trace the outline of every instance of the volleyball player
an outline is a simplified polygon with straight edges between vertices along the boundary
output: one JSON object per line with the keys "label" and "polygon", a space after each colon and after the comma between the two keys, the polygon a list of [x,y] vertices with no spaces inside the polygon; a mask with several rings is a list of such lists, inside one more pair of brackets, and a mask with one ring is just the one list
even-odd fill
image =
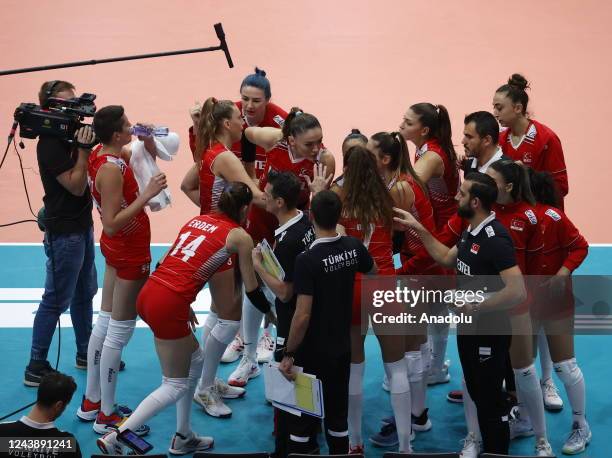
{"label": "volleyball player", "polygon": [[[341,149],[342,153],[343,163],[343,172],[346,168],[346,155],[348,151],[351,147],[359,145],[362,146],[367,146],[368,138],[364,135],[363,135],[359,129],[351,129],[351,131],[345,138],[342,143]],[[343,174],[335,178],[330,189],[337,193],[338,189],[342,186],[344,176]]]}
{"label": "volleyball player", "polygon": [[537,171],[546,171],[550,173],[555,181],[560,198],[559,208],[563,210],[563,200],[569,191],[568,179],[563,150],[559,138],[550,128],[539,122],[529,118],[527,112],[529,97],[526,91],[529,87],[528,81],[521,74],[514,74],[509,78],[508,83],[498,87],[493,99],[493,107],[494,113],[502,127],[508,128],[500,133],[499,143],[504,153],[513,159],[519,161]]}
{"label": "volleyball player", "polygon": [[[419,103],[411,106],[404,115],[399,131],[406,141],[411,141],[417,148],[415,159],[414,169],[423,183],[427,185],[430,200],[433,208],[436,227],[437,232],[445,227],[448,220],[456,213],[457,205],[455,198],[458,191],[460,181],[456,155],[452,141],[452,133],[450,119],[447,109],[442,105],[434,105],[430,103]],[[444,324],[435,324],[428,327],[431,338],[432,362],[432,375],[438,375],[437,379],[445,382],[448,377],[448,365],[445,359],[449,328]]]}
{"label": "volleyball player", "polygon": [[[129,165],[132,150],[127,146],[132,140],[131,125],[122,106],[107,106],[97,111],[93,121],[94,130],[101,143],[89,157],[88,177],[93,199],[100,213],[103,227],[100,244],[106,263],[102,296],[101,311],[91,335],[88,350],[87,389],[77,415],[82,420],[95,420],[93,430],[100,434],[106,433],[108,427],[115,427],[123,421],[126,412],[115,408],[115,393],[122,352],[133,334],[136,323],[136,298],[149,275],[150,253],[150,222],[143,208],[149,200],[167,187],[165,175],[161,173],[153,176],[145,189],[140,192],[132,170]],[[152,137],[143,138],[146,150],[153,155],[157,151]],[[149,426],[143,425],[136,432],[140,434],[148,434]]]}
{"label": "volleyball player", "polygon": [[[537,201],[536,212],[542,228],[544,247],[531,261],[528,270],[531,275],[537,275],[538,283],[543,282],[536,291],[534,302],[530,310],[534,325],[534,334],[542,327],[550,350],[548,355],[540,354],[542,365],[542,389],[546,401],[547,392],[557,391],[552,383],[552,365],[564,385],[572,410],[572,429],[561,450],[566,454],[580,454],[590,442],[592,434],[585,416],[585,381],[581,370],[576,361],[573,336],[574,324],[574,299],[571,286],[571,274],[586,258],[588,251],[588,243],[564,213],[556,207],[558,203],[555,185],[549,173],[529,170],[531,187]],[[551,357],[553,362],[545,364]]]}
{"label": "volleyball player", "polygon": [[210,379],[214,380],[215,358],[208,359],[209,367],[205,367],[207,362],[204,353],[215,350],[217,343],[227,340],[232,332],[232,324],[220,318],[210,334],[202,351],[193,333],[197,319],[190,305],[204,285],[208,282],[212,299],[221,310],[230,306],[234,299],[233,284],[226,279],[233,272],[221,270],[231,256],[237,256],[240,270],[248,295],[262,308],[271,308],[257,283],[251,257],[253,241],[240,225],[244,222],[252,196],[250,189],[244,183],[234,182],[227,185],[220,195],[216,211],[190,219],[181,229],[175,242],[143,288],[137,300],[139,316],[151,327],[154,334],[156,350],[162,367],[162,385],[144,399],[130,417],[114,431],[99,439],[97,443],[102,452],[107,454],[123,452],[116,433],[135,429],[168,406],[176,403],[177,415],[177,426],[169,451],[173,455],[182,455],[208,449],[213,446],[213,438],[198,436],[191,428],[190,418],[191,406],[199,377],[203,372]]}

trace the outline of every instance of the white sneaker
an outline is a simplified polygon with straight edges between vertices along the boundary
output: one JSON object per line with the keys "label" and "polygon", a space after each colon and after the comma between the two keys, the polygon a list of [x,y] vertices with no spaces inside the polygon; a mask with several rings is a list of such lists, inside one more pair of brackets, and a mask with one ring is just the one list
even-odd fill
{"label": "white sneaker", "polygon": [[177,432],[172,439],[170,448],[169,449],[169,453],[175,455],[181,455],[190,454],[199,451],[204,451],[213,447],[214,441],[212,437],[204,436],[198,436],[196,433],[192,432],[187,436],[183,436]]}
{"label": "white sneaker", "polygon": [[244,344],[241,337],[238,333],[233,341],[228,346],[225,351],[221,359],[221,363],[231,363],[237,360],[242,354],[244,350]]}
{"label": "white sneaker", "polygon": [[460,458],[478,458],[481,449],[481,445],[473,432],[469,432],[467,436],[462,440],[463,444],[463,447],[460,453]]}
{"label": "white sneaker", "polygon": [[564,444],[562,451],[565,454],[574,455],[583,452],[588,444],[590,443],[592,436],[590,428],[588,424],[581,428],[578,422],[574,422],[572,428],[571,432]]}
{"label": "white sneaker", "polygon": [[550,444],[546,438],[542,437],[537,439],[535,447],[535,456],[540,457],[555,457]]}
{"label": "white sneaker", "polygon": [[272,337],[269,332],[264,331],[264,332],[260,338],[257,347],[257,363],[263,363],[271,361],[274,353],[275,345],[274,339]]}
{"label": "white sneaker", "polygon": [[563,409],[563,402],[556,387],[552,378],[546,380],[541,382],[542,391],[543,395],[544,406],[547,410],[552,411],[559,411]]}
{"label": "white sneaker", "polygon": [[228,384],[232,386],[242,387],[246,386],[249,379],[256,377],[261,374],[261,370],[256,362],[251,361],[246,355],[243,355],[241,360],[238,366],[232,373],[228,379]]}
{"label": "white sneaker", "polygon": [[450,381],[450,377],[449,370],[450,360],[446,360],[443,365],[441,369],[437,370],[432,368],[427,375],[427,385],[433,385],[447,383]]}
{"label": "white sneaker", "polygon": [[200,405],[208,415],[219,418],[227,418],[231,417],[232,413],[231,409],[223,402],[215,386],[212,386],[194,394],[194,401]]}
{"label": "white sneaker", "polygon": [[109,455],[124,455],[124,450],[123,446],[117,439],[117,431],[111,431],[100,437],[95,441],[102,454]]}
{"label": "white sneaker", "polygon": [[226,382],[219,378],[215,378],[215,387],[217,391],[223,399],[234,399],[239,398],[245,395],[246,391],[244,388],[230,386]]}
{"label": "white sneaker", "polygon": [[512,417],[509,422],[510,440],[512,440],[516,438],[533,436],[535,434],[530,419],[521,418],[518,408],[514,407],[511,414]]}
{"label": "white sneaker", "polygon": [[389,392],[389,381],[387,376],[385,372],[382,384],[382,389],[387,392]]}

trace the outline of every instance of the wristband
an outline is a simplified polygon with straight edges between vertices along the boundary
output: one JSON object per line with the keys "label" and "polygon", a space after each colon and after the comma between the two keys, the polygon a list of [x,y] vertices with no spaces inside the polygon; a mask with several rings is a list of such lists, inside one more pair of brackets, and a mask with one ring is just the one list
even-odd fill
{"label": "wristband", "polygon": [[267,314],[271,310],[271,306],[264,294],[259,286],[254,290],[246,293],[247,297],[256,308],[262,313]]}

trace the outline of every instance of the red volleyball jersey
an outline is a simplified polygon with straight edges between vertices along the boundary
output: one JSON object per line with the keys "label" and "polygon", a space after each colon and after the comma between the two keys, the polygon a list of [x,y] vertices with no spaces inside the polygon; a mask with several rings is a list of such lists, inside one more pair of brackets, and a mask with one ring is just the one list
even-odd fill
{"label": "red volleyball jersey", "polygon": [[[265,127],[282,128],[287,115],[285,111],[274,103],[269,103],[266,105],[266,109],[263,120],[256,126],[260,127]],[[259,146],[256,146],[255,168],[256,176],[259,179],[264,172],[267,155],[266,150]],[[232,144],[232,150],[242,161],[242,142],[240,141]],[[255,127],[255,125],[248,124],[246,116],[243,112],[242,101],[237,101],[236,105],[240,110],[243,115],[243,128],[251,127]]]}
{"label": "red volleyball jersey", "polygon": [[530,260],[528,268],[530,275],[554,275],[564,266],[573,272],[584,260],[588,253],[588,243],[571,221],[561,210],[544,204],[537,204],[535,208],[543,240],[543,248],[534,256]]}
{"label": "red volleyball jersey", "polygon": [[563,207],[563,198],[568,192],[569,188],[567,171],[565,163],[563,150],[558,136],[548,127],[534,120],[530,120],[525,134],[517,146],[513,145],[510,128],[500,132],[499,140],[499,144],[504,154],[510,157],[514,160],[520,160],[526,165],[537,171],[547,171],[551,174],[557,186],[561,199],[561,207]]}
{"label": "red volleyball jersey", "polygon": [[162,284],[182,296],[190,303],[194,301],[199,291],[218,269],[226,263],[231,255],[226,246],[226,240],[230,231],[239,227],[237,223],[222,213],[213,213],[194,217],[182,227],[177,238],[162,263],[151,275],[151,279]]}
{"label": "red volleyball jersey", "polygon": [[344,226],[347,235],[361,240],[376,263],[379,276],[382,275],[394,273],[394,269],[392,247],[392,239],[390,229],[385,227],[381,222],[371,223],[367,235],[365,230],[356,219],[341,217],[339,224]]}
{"label": "red volleyball jersey", "polygon": [[516,254],[516,261],[522,273],[526,275],[528,262],[542,250],[543,246],[543,238],[536,213],[536,209],[523,201],[504,205],[498,204],[494,204],[493,208],[497,220],[501,222],[508,231],[513,241]]}
{"label": "red volleyball jersey", "polygon": [[227,183],[223,178],[214,174],[212,170],[212,166],[217,157],[224,152],[229,151],[226,146],[219,142],[208,148],[203,155],[200,163],[199,178],[200,204],[200,214],[208,214],[217,211],[219,199]]}
{"label": "red volleyball jersey", "polygon": [[438,155],[442,160],[444,165],[444,171],[443,176],[431,178],[427,184],[429,191],[429,196],[434,212],[434,216],[437,230],[442,229],[448,220],[456,213],[458,204],[455,198],[459,188],[460,183],[458,169],[457,165],[452,163],[447,154],[442,149],[439,143],[436,139],[430,139],[425,143],[416,151],[415,162],[419,160],[427,151],[431,151]]}
{"label": "red volleyball jersey", "polygon": [[[101,251],[110,264],[138,265],[150,262],[150,242],[151,236],[149,219],[143,208],[122,228],[111,237],[103,231],[100,239]],[[95,186],[95,182],[98,171],[103,164],[110,163],[116,165],[119,169],[123,177],[123,183],[121,209],[127,208],[139,195],[138,184],[131,169],[122,158],[108,154],[102,154],[102,145],[98,145],[91,153],[88,160],[88,180],[93,201],[101,215],[102,198]]]}

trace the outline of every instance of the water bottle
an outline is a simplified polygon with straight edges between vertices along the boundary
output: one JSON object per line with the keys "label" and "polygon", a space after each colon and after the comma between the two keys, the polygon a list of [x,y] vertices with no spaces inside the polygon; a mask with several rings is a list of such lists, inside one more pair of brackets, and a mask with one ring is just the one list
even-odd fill
{"label": "water bottle", "polygon": [[169,134],[169,127],[159,126],[150,128],[141,124],[137,124],[132,126],[131,133],[136,136],[149,137],[153,136],[156,137],[163,137]]}

